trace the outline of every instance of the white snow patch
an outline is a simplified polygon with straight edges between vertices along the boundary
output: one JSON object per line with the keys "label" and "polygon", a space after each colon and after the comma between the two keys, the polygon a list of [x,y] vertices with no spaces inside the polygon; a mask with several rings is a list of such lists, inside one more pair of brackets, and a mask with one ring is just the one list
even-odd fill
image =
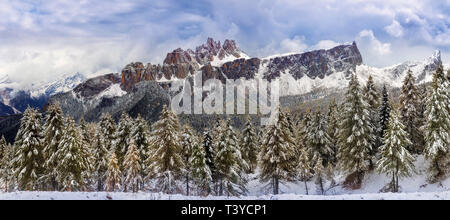
{"label": "white snow patch", "polygon": [[124,91],[123,91],[120,86],[120,84],[114,84],[109,87],[109,88],[105,90],[97,96],[100,98],[104,97],[109,98],[120,97],[128,93]]}

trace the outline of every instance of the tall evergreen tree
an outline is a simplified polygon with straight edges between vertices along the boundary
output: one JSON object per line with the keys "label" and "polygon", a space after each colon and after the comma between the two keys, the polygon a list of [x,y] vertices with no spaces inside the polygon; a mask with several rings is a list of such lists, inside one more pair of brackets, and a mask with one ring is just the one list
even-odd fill
{"label": "tall evergreen tree", "polygon": [[255,132],[255,129],[253,125],[249,116],[247,116],[247,118],[242,134],[242,138],[240,144],[242,148],[242,158],[247,162],[249,169],[245,171],[247,171],[247,173],[252,173],[255,171],[257,163],[257,136]]}
{"label": "tall evergreen tree", "polygon": [[190,187],[192,172],[192,167],[191,160],[192,152],[194,147],[199,144],[197,138],[193,132],[193,130],[189,125],[185,125],[182,129],[181,138],[182,151],[184,168],[184,179],[186,186],[186,195],[190,196],[190,192],[191,186]]}
{"label": "tall evergreen tree", "polygon": [[182,175],[182,168],[184,167],[182,155],[182,146],[180,142],[181,127],[178,121],[177,116],[164,105],[159,121],[155,123],[152,129],[152,139],[149,141],[152,149],[152,153],[146,161],[147,167],[147,171],[149,174],[149,178],[153,176],[156,180],[156,186],[159,191],[170,194],[179,193],[180,189],[178,182]]}
{"label": "tall evergreen tree", "polygon": [[206,149],[203,144],[199,143],[198,143],[193,146],[192,153],[192,155],[190,159],[190,163],[192,167],[192,176],[195,183],[198,189],[198,194],[204,196],[208,195],[211,191],[210,186],[211,181],[212,183],[212,174],[210,168],[207,163],[206,150]]}
{"label": "tall evergreen tree", "polygon": [[379,120],[378,127],[377,148],[383,145],[384,145],[384,140],[386,130],[387,131],[390,118],[390,112],[391,108],[390,104],[389,95],[387,90],[386,85],[383,86],[382,95],[382,100],[379,109]]}
{"label": "tall evergreen tree", "polygon": [[42,183],[41,178],[44,172],[43,142],[42,131],[42,116],[37,110],[29,108],[24,113],[23,119],[21,121],[21,130],[17,133],[23,136],[17,136],[17,138],[19,145],[16,145],[16,152],[13,161],[14,174],[17,181],[19,190],[38,190],[42,189]]}
{"label": "tall evergreen tree", "polygon": [[410,146],[407,146],[407,149],[411,152],[419,154],[422,153],[424,144],[424,139],[421,129],[422,123],[420,109],[420,99],[417,88],[415,84],[415,79],[413,75],[411,70],[409,70],[407,75],[403,82],[403,84],[400,96],[400,102],[399,117],[401,122],[405,125],[407,133],[409,134],[409,138],[412,142]]}
{"label": "tall evergreen tree", "polygon": [[307,128],[306,135],[306,144],[311,151],[311,155],[319,154],[324,164],[322,165],[327,166],[333,159],[334,153],[331,147],[331,139],[328,134],[325,119],[321,113],[319,108],[314,115],[310,124]]}
{"label": "tall evergreen tree", "polygon": [[328,126],[327,131],[330,138],[331,144],[331,148],[333,152],[333,156],[330,161],[333,166],[337,165],[338,144],[339,125],[339,121],[338,116],[339,118],[338,112],[338,108],[335,100],[333,100],[331,104],[329,106],[327,116]]}
{"label": "tall evergreen tree", "polygon": [[270,182],[269,186],[273,189],[273,194],[279,194],[280,190],[279,189],[280,182],[285,181],[292,181],[295,174],[296,165],[292,159],[295,155],[295,145],[293,137],[289,129],[285,114],[279,111],[277,119],[278,119],[275,123],[268,126],[262,141],[262,145],[260,153],[260,170],[261,168],[260,179],[263,182]]}
{"label": "tall evergreen tree", "polygon": [[[147,121],[139,115],[138,115],[134,122],[133,128],[131,133],[131,137],[135,142],[137,148],[139,152],[141,165],[141,175],[143,178],[146,176],[145,171],[147,168],[145,162],[148,158],[148,155],[151,155],[150,148],[150,128]],[[141,184],[140,182],[140,189],[142,190],[144,187],[143,181]]]}
{"label": "tall evergreen tree", "polygon": [[[380,104],[380,100],[379,95],[375,87],[375,84],[373,80],[373,77],[370,75],[368,79],[367,83],[363,90],[364,95],[365,94],[364,98],[368,105],[368,109],[370,117],[370,124],[372,127],[372,131],[370,135],[371,135],[373,140],[376,140],[377,136],[378,118],[378,109]],[[372,141],[371,144],[371,149],[370,153],[371,157],[369,160],[369,165],[372,170],[374,167],[374,163],[375,157],[377,153],[376,141]]]}
{"label": "tall evergreen tree", "polygon": [[11,172],[10,171],[10,164],[12,148],[8,145],[3,135],[0,141],[0,183],[3,183],[3,185],[0,185],[0,189],[3,188],[5,192],[8,192],[8,189]]}
{"label": "tall evergreen tree", "polygon": [[127,113],[123,112],[120,119],[118,124],[116,136],[116,140],[114,146],[115,153],[116,153],[120,169],[123,171],[123,163],[125,155],[126,154],[128,149],[127,149],[130,145],[132,129],[133,125],[132,123],[133,121],[129,115]]}
{"label": "tall evergreen tree", "polygon": [[99,131],[94,137],[93,145],[91,150],[93,151],[94,159],[93,172],[93,176],[95,179],[97,191],[104,191],[105,189],[105,184],[106,174],[108,167],[108,150],[104,144],[103,143],[101,135]]}
{"label": "tall evergreen tree", "polygon": [[360,86],[356,75],[353,75],[350,82],[346,93],[342,111],[339,136],[340,152],[339,151],[340,168],[347,173],[355,173],[357,178],[358,183],[361,183],[364,174],[369,168],[369,163],[371,148],[373,142],[372,127],[370,124],[370,113],[368,110],[368,105],[362,97]]}
{"label": "tall evergreen tree", "polygon": [[64,122],[65,122],[60,106],[57,104],[51,104],[48,108],[45,123],[43,128],[44,144],[44,149],[43,153],[45,161],[45,168],[44,183],[47,187],[46,188],[50,190],[59,190],[58,182],[56,180],[57,173],[56,168],[59,162],[55,156],[53,155],[58,151],[58,147],[62,138],[65,126]]}
{"label": "tall evergreen tree", "polygon": [[399,188],[399,183],[398,181],[399,177],[406,177],[410,176],[414,168],[414,159],[405,147],[412,145],[408,137],[408,133],[405,131],[405,127],[398,118],[397,114],[394,110],[391,114],[390,122],[387,130],[385,136],[385,143],[380,149],[381,153],[381,157],[377,164],[377,170],[381,173],[385,173],[392,176],[391,188],[392,192],[398,192]]}
{"label": "tall evergreen tree", "polygon": [[214,161],[216,162],[215,164],[218,177],[218,185],[219,189],[218,192],[219,196],[225,195],[230,196],[234,196],[244,194],[246,193],[245,184],[246,184],[246,180],[244,176],[244,173],[248,166],[242,158],[241,152],[238,143],[238,139],[233,127],[231,126],[231,122],[228,118],[227,120],[221,122],[221,131],[219,134],[215,148],[217,149],[217,153]]}
{"label": "tall evergreen tree", "polygon": [[323,195],[325,194],[325,168],[324,168],[322,159],[319,154],[316,154],[315,162],[316,160],[316,162],[314,166],[314,177],[316,186],[316,190],[318,194]]}
{"label": "tall evergreen tree", "polygon": [[85,171],[89,168],[88,153],[88,148],[84,144],[80,130],[77,128],[73,119],[68,119],[59,144],[58,149],[49,159],[52,161],[58,161],[55,170],[57,183],[63,191],[77,191],[84,190],[84,185],[85,181],[83,173]]}
{"label": "tall evergreen tree", "polygon": [[[205,152],[205,162],[211,172],[212,183],[213,181],[214,183],[217,178],[216,177],[216,170],[214,158],[215,158],[215,152],[213,146],[213,139],[211,136],[211,131],[208,131],[208,130],[203,133],[203,140],[202,147],[204,148]],[[210,193],[211,193],[211,191],[207,192]]]}
{"label": "tall evergreen tree", "polygon": [[431,165],[429,169],[431,182],[435,182],[444,177],[450,168],[450,164],[446,160],[448,159],[450,151],[450,122],[449,103],[450,97],[448,91],[443,82],[444,79],[442,65],[435,73],[433,76],[433,81],[431,84],[426,104],[426,112],[425,114],[427,118],[425,126],[425,156],[430,161]]}
{"label": "tall evergreen tree", "polygon": [[100,118],[99,125],[99,131],[101,139],[101,144],[109,151],[114,148],[113,147],[116,139],[116,129],[117,131],[116,125],[112,117],[109,113],[103,113]]}
{"label": "tall evergreen tree", "polygon": [[130,190],[133,192],[138,192],[139,188],[139,184],[142,182],[141,167],[139,151],[137,148],[133,139],[130,140],[130,145],[127,149],[127,152],[125,156],[124,165],[124,172],[125,170],[124,177],[124,183],[125,191]]}
{"label": "tall evergreen tree", "polygon": [[312,170],[311,165],[311,161],[309,157],[309,155],[305,148],[301,148],[300,151],[300,156],[298,162],[298,169],[300,180],[304,182],[306,194],[307,195],[309,194],[308,187],[307,183],[309,179],[310,179],[312,175],[311,170]]}
{"label": "tall evergreen tree", "polygon": [[116,156],[114,151],[112,151],[109,157],[108,168],[106,176],[107,191],[110,192],[114,192],[120,189],[121,179],[121,174],[118,163],[117,156]]}

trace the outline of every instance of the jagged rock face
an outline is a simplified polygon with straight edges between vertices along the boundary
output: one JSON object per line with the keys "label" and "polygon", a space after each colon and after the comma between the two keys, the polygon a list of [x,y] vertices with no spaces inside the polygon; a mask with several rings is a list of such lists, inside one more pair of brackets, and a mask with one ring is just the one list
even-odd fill
{"label": "jagged rock face", "polygon": [[108,74],[106,75],[100,76],[90,79],[83,83],[79,85],[73,90],[77,97],[80,98],[90,98],[95,96],[102,92],[109,87],[114,84],[120,83],[122,81],[121,80],[118,74]]}
{"label": "jagged rock face", "polygon": [[347,75],[356,70],[356,66],[357,66],[363,63],[362,57],[355,43],[351,45],[344,45],[333,48],[329,50],[318,50],[305,53],[273,58],[268,61],[266,61],[268,70],[264,75],[264,78],[268,79],[269,81],[279,77],[281,73],[288,71],[296,80],[305,76],[305,75],[312,79],[319,77],[321,79],[334,73],[339,72],[346,72]]}
{"label": "jagged rock face", "polygon": [[[305,76],[314,79],[318,77],[322,79],[336,72],[345,72],[346,76],[355,71],[356,67],[363,62],[362,57],[355,43],[351,45],[342,45],[329,50],[318,50],[305,53],[286,56],[282,56],[269,59],[264,59],[241,57],[245,55],[233,40],[225,40],[223,45],[209,38],[206,43],[196,48],[195,52],[192,50],[183,50],[179,48],[168,54],[162,65],[153,65],[149,63],[145,66],[141,63],[132,63],[123,68],[121,85],[122,89],[127,90],[131,89],[133,85],[141,81],[163,81],[177,79],[183,79],[199,72],[203,75],[203,81],[214,78],[219,80],[244,78],[249,79],[254,78],[260,69],[264,67],[263,78],[270,81],[279,77],[283,73],[290,73],[296,80]],[[221,63],[222,60],[229,61]]]}

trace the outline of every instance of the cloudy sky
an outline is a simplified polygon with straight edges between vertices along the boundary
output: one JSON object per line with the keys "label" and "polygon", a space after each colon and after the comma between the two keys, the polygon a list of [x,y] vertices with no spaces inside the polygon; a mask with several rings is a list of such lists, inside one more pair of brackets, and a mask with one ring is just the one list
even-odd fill
{"label": "cloudy sky", "polygon": [[62,74],[80,72],[85,74],[118,72],[128,63],[135,61],[161,63],[168,52],[179,47],[186,49],[194,47],[206,41],[208,35],[222,41],[228,38],[235,39],[243,50],[251,56],[266,56],[278,53],[299,52],[321,48],[328,48],[341,43],[356,41],[361,51],[366,64],[381,67],[395,64],[408,60],[421,60],[430,56],[437,48],[442,51],[444,62],[450,62],[450,0],[315,0],[193,0],[189,1],[165,0],[51,0],[0,0],[0,75],[8,74],[13,80],[32,81],[52,78]]}

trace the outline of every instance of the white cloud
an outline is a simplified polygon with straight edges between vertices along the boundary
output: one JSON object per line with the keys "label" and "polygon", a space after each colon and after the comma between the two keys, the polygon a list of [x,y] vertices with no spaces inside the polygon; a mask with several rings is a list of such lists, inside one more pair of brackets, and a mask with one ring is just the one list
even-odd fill
{"label": "white cloud", "polygon": [[329,49],[330,49],[339,45],[341,44],[331,40],[322,40],[320,41],[315,45],[309,48],[311,49],[309,50]]}
{"label": "white cloud", "polygon": [[374,35],[373,31],[371,30],[364,30],[362,31],[361,31],[358,37],[361,43],[366,46],[366,45],[374,52],[380,55],[385,55],[391,53],[391,44],[389,43],[383,43],[378,40]]}
{"label": "white cloud", "polygon": [[385,27],[386,32],[393,36],[399,38],[397,37],[402,37],[404,33],[402,25],[397,21],[395,19],[392,24],[388,26]]}
{"label": "white cloud", "polygon": [[303,37],[297,36],[293,37],[295,38],[289,39],[285,39],[281,41],[280,46],[280,52],[283,53],[297,52],[300,53],[305,51],[308,47],[308,45],[304,43],[305,38],[302,36]]}

